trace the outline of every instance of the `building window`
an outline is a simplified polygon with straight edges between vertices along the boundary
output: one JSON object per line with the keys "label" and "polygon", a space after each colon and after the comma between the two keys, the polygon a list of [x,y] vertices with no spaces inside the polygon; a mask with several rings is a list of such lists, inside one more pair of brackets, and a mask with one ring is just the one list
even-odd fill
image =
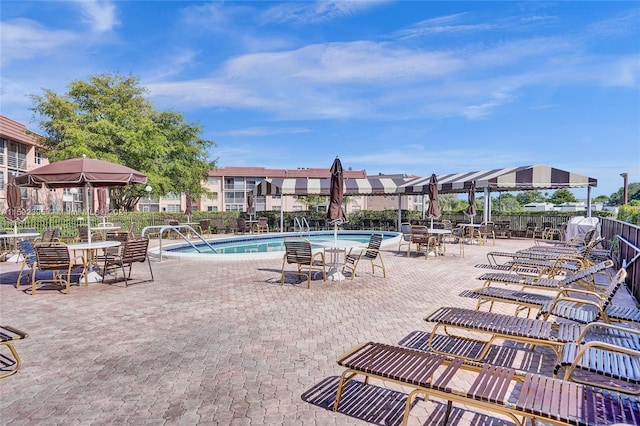
{"label": "building window", "polygon": [[218,207],[216,206],[208,206],[207,209],[207,211],[218,211]]}
{"label": "building window", "polygon": [[42,164],[42,154],[40,151],[36,150],[35,153],[35,164],[40,165]]}
{"label": "building window", "polygon": [[218,177],[208,177],[207,180],[207,184],[210,185],[218,185],[219,179]]}
{"label": "building window", "polygon": [[168,204],[165,211],[169,212],[170,213],[177,213],[181,212],[180,204]]}

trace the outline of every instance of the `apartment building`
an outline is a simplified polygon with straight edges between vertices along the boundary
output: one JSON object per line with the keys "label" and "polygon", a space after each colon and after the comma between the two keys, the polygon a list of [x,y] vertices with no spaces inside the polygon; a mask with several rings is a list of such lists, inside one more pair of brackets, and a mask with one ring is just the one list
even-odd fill
{"label": "apartment building", "polygon": [[[259,167],[240,167],[221,167],[210,170],[204,184],[210,194],[192,201],[192,209],[203,211],[230,211],[243,212],[247,211],[248,197],[254,194],[255,187],[265,179],[282,178],[330,178],[329,168],[313,168],[279,169]],[[0,209],[6,210],[6,186],[10,176],[16,176],[48,163],[37,142],[38,134],[30,131],[22,124],[0,114]],[[23,207],[32,211],[55,212],[68,212],[83,211],[86,205],[84,192],[75,188],[52,190],[46,189],[23,188]],[[422,208],[422,196],[410,196],[384,195],[366,196],[349,196],[345,198],[345,210],[349,213],[365,210],[397,209],[399,201],[402,208],[414,210]],[[316,197],[312,199],[290,195],[253,196],[255,211],[302,211],[314,208],[320,211],[327,210],[328,197]],[[159,197],[153,194],[153,188],[149,186],[147,196],[140,199],[138,206],[139,211],[173,212],[177,213],[185,210],[187,203],[185,194],[170,194]],[[368,176],[365,170],[345,170],[344,174],[346,179],[364,179]],[[398,178],[400,174],[387,177]]]}

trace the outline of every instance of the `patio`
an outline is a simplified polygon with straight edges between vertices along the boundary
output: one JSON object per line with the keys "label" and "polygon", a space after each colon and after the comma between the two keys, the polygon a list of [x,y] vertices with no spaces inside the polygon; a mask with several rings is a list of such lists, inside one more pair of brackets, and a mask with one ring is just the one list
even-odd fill
{"label": "patio", "polygon": [[[46,290],[31,296],[16,290],[8,276],[21,265],[3,262],[0,277],[0,323],[16,327],[30,334],[28,338],[14,343],[23,363],[20,372],[1,381],[0,416],[5,424],[145,424],[314,425],[399,424],[402,417],[402,396],[390,384],[376,389],[370,398],[386,398],[376,409],[363,399],[350,408],[351,415],[331,411],[334,385],[343,369],[336,364],[336,357],[355,345],[368,340],[396,344],[415,331],[431,330],[423,318],[443,304],[474,308],[476,300],[457,296],[461,291],[480,286],[476,278],[484,272],[473,265],[486,262],[487,251],[513,251],[531,246],[531,239],[497,239],[496,245],[468,246],[464,258],[454,257],[455,248],[450,246],[447,255],[436,259],[408,258],[393,245],[382,246],[388,279],[371,275],[366,267],[360,268],[356,279],[341,282],[314,280],[309,291],[305,284],[280,286],[281,260],[213,262],[182,260],[153,261],[155,282],[124,287],[101,284],[77,287],[68,295]],[[419,402],[411,411],[410,424],[435,424],[444,411],[442,401]],[[465,411],[456,406],[452,424],[464,425],[483,422],[478,411]],[[512,308],[503,304],[498,311],[511,314]],[[510,422],[486,420],[494,425]]]}

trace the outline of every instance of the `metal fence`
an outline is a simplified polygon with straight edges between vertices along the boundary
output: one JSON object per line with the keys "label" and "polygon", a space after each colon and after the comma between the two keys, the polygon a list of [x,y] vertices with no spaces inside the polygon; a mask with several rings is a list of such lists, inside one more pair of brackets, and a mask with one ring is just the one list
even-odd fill
{"label": "metal fence", "polygon": [[628,275],[627,282],[634,297],[638,300],[640,299],[640,268],[638,259],[640,256],[640,226],[635,225],[610,218],[601,218],[601,235],[606,241],[606,245],[610,248],[613,246],[615,257],[619,256],[620,262],[626,265]]}

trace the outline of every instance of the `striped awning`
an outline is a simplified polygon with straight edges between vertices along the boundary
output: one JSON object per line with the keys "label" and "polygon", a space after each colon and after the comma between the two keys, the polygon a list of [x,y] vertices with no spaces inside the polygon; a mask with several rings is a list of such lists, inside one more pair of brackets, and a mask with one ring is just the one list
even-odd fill
{"label": "striped awning", "polygon": [[[268,178],[257,184],[254,194],[259,196],[270,195],[312,195],[329,196],[330,190],[330,178]],[[370,177],[365,179],[361,178],[355,179],[345,179],[344,186],[344,195],[390,195],[397,194],[399,187],[409,180],[405,178]]]}
{"label": "striped awning", "polygon": [[[491,191],[512,191],[593,187],[597,187],[597,180],[589,177],[543,165],[515,167],[472,172],[438,175],[438,191],[445,193],[467,192],[471,185],[475,181],[477,191],[483,191],[486,187]],[[429,177],[415,178],[398,188],[398,192],[406,194],[421,194],[428,193]]]}

